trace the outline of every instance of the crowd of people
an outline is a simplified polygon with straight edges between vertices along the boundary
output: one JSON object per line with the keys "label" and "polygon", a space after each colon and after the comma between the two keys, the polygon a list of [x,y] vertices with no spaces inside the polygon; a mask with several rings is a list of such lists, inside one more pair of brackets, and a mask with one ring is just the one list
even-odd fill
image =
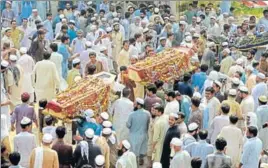
{"label": "crowd of people", "polygon": [[[136,168],[144,166],[150,168],[268,168],[268,50],[263,46],[240,51],[235,44],[247,36],[261,36],[268,32],[268,10],[263,10],[263,18],[234,16],[231,1],[221,1],[218,7],[213,3],[204,3],[197,1],[187,3],[187,9],[178,17],[167,4],[146,4],[142,3],[138,6],[128,1],[126,9],[108,0],[104,0],[97,4],[85,1],[59,1],[57,13],[53,15],[46,10],[47,1],[2,1],[1,72],[1,168],[22,168]],[[72,128],[52,117],[42,113],[48,101],[54,100],[57,94],[84,78],[102,72],[108,72],[117,76],[114,85],[121,89],[113,90],[117,98],[111,99],[107,111],[80,110],[78,118],[73,119]],[[194,54],[190,59],[194,69],[169,81],[156,80],[145,86],[129,78],[128,67],[148,57],[157,57],[159,52],[164,52],[169,48],[180,47],[191,48]],[[219,44],[213,41],[216,37],[224,40]],[[33,128],[37,128],[41,136],[32,132]],[[65,136],[71,136],[71,141],[67,140]],[[13,130],[16,135],[11,137]]]}

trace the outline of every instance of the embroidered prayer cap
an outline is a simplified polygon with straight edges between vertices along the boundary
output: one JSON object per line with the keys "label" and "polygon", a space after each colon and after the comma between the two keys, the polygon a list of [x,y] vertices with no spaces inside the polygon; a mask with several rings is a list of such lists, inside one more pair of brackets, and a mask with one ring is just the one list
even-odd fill
{"label": "embroidered prayer cap", "polygon": [[80,63],[80,59],[79,58],[75,58],[72,62],[73,65],[79,63]]}
{"label": "embroidered prayer cap", "polygon": [[90,128],[88,128],[85,132],[85,136],[88,138],[93,138],[94,136],[94,130]]}
{"label": "embroidered prayer cap", "polygon": [[166,40],[166,37],[160,37],[160,41],[165,40]]}
{"label": "embroidered prayer cap", "polygon": [[51,134],[46,133],[46,134],[43,135],[42,141],[45,143],[50,144],[52,142],[53,138]]}
{"label": "embroidered prayer cap", "polygon": [[234,77],[231,79],[231,82],[236,85],[239,85],[240,84],[240,80],[238,78]]}
{"label": "embroidered prayer cap", "polygon": [[4,60],[1,61],[1,66],[6,68],[6,66],[7,68],[9,64],[8,61]]}
{"label": "embroidered prayer cap", "polygon": [[189,131],[193,131],[197,129],[198,127],[197,123],[194,122],[188,125],[188,129]]}
{"label": "embroidered prayer cap", "polygon": [[225,48],[222,52],[227,52],[229,54],[231,52],[229,48]]}
{"label": "embroidered prayer cap", "polygon": [[104,128],[111,128],[112,127],[112,123],[109,121],[103,121],[102,125],[103,125]]}
{"label": "embroidered prayer cap", "polygon": [[36,9],[32,9],[32,12],[38,12],[38,10]]}
{"label": "embroidered prayer cap", "polygon": [[99,115],[105,120],[108,120],[109,118],[109,114],[107,112],[103,112]]}
{"label": "embroidered prayer cap", "polygon": [[27,53],[27,48],[25,47],[21,47],[20,49],[20,53],[25,54]]}
{"label": "embroidered prayer cap", "polygon": [[230,89],[228,94],[232,96],[236,96],[237,93],[235,89]]}
{"label": "embroidered prayer cap", "polygon": [[95,164],[98,166],[103,166],[105,162],[105,159],[103,155],[99,155],[97,156],[96,156],[95,160]]}
{"label": "embroidered prayer cap", "polygon": [[258,72],[257,77],[264,80],[265,79],[265,75],[263,73],[259,73]]}
{"label": "embroidered prayer cap", "polygon": [[131,146],[128,140],[124,140],[123,139],[122,144],[126,149],[130,149],[131,147]]}
{"label": "embroidered prayer cap", "polygon": [[136,102],[140,104],[144,105],[144,100],[141,98],[136,98]]}
{"label": "embroidered prayer cap", "polygon": [[109,32],[112,32],[112,27],[107,27],[106,30],[107,34]]}
{"label": "embroidered prayer cap", "polygon": [[263,103],[267,103],[267,96],[263,95],[261,96],[259,96],[258,100]]}
{"label": "embroidered prayer cap", "polygon": [[102,131],[103,134],[106,135],[110,135],[112,132],[111,128],[104,128]]}
{"label": "embroidered prayer cap", "polygon": [[222,83],[220,81],[216,80],[214,82],[218,87],[222,88]]}
{"label": "embroidered prayer cap", "polygon": [[240,88],[239,86],[239,91],[244,93],[248,93],[248,88],[245,86],[241,86]]}
{"label": "embroidered prayer cap", "polygon": [[94,111],[92,109],[88,109],[84,111],[83,114],[85,117],[90,117],[91,119],[94,115]]}
{"label": "embroidered prayer cap", "polygon": [[178,138],[174,138],[172,139],[170,144],[176,146],[182,146],[183,144],[182,140],[181,140]]}
{"label": "embroidered prayer cap", "polygon": [[22,125],[27,125],[31,123],[31,119],[30,119],[27,117],[23,117],[20,123]]}
{"label": "embroidered prayer cap", "polygon": [[10,61],[17,61],[17,59],[18,59],[16,55],[10,55],[10,58],[9,56]]}

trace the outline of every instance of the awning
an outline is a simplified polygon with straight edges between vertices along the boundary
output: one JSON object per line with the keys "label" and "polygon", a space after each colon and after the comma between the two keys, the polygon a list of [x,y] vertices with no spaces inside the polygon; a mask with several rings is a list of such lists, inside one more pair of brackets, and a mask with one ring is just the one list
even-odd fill
{"label": "awning", "polygon": [[248,7],[250,7],[254,8],[252,7],[257,8],[263,8],[268,7],[268,1],[258,1],[260,0],[256,1],[252,1],[242,0],[242,3]]}

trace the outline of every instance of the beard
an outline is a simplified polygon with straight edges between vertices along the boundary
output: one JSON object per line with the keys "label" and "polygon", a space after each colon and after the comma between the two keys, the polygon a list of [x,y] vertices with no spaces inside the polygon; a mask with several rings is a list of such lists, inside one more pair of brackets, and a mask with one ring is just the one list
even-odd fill
{"label": "beard", "polygon": [[153,115],[151,115],[153,119],[157,116],[155,115],[151,114]]}
{"label": "beard", "polygon": [[198,134],[196,133],[192,136],[197,140],[198,138]]}
{"label": "beard", "polygon": [[117,154],[119,157],[123,155],[123,150],[121,149],[119,150],[118,150]]}
{"label": "beard", "polygon": [[134,107],[134,109],[132,110],[137,111],[138,109],[138,107]]}

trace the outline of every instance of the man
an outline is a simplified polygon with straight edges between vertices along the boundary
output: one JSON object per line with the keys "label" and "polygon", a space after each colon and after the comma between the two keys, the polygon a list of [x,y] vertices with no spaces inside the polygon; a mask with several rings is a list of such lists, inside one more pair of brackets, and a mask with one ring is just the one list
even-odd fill
{"label": "man", "polygon": [[58,50],[57,52],[62,55],[62,65],[61,63],[62,72],[61,74],[64,79],[66,80],[68,72],[68,65],[69,61],[71,61],[73,57],[71,57],[71,52],[69,46],[69,44],[70,40],[68,36],[63,35],[60,40],[61,40],[61,42],[58,46]]}
{"label": "man", "polygon": [[93,145],[94,130],[93,130],[89,128],[85,132],[85,139],[78,144],[75,149],[73,155],[73,167],[82,167],[82,166],[87,164],[93,167],[95,165],[94,161],[96,157],[97,156],[102,154],[101,151],[100,147],[94,144]]}
{"label": "man", "polygon": [[32,9],[32,13],[28,19],[28,25],[32,28],[34,29],[36,27],[35,22],[37,20],[42,21],[41,17],[38,15],[38,10],[36,9]]}
{"label": "man", "polygon": [[268,55],[265,51],[264,53],[262,53],[259,64],[259,71],[267,76],[268,74],[268,60],[267,62]]}
{"label": "man", "polygon": [[188,152],[184,150],[183,151],[182,145],[183,147],[183,142],[178,138],[173,138],[170,144],[172,148],[173,150],[174,148],[175,154],[173,158],[170,163],[170,168],[190,168],[191,162],[191,158]]}
{"label": "man", "polygon": [[246,74],[246,80],[247,78],[245,85],[248,89],[249,91],[249,93],[251,93],[253,88],[256,84],[256,75],[254,73],[254,68],[251,66],[247,66],[246,68],[246,72],[245,76]]}
{"label": "man", "polygon": [[178,90],[182,95],[186,95],[190,97],[192,97],[193,93],[193,90],[191,86],[190,87],[190,83],[191,75],[189,73],[185,73],[183,77],[183,82],[179,82],[177,86],[178,87],[174,87],[174,90]]}
{"label": "man", "polygon": [[58,155],[59,164],[59,168],[70,168],[72,163],[72,156],[73,152],[72,150],[72,146],[64,142],[64,138],[66,134],[66,128],[62,126],[58,126],[55,131],[57,136],[57,138],[52,147],[52,149],[56,151]]}
{"label": "man", "polygon": [[41,29],[37,31],[37,35],[38,35],[36,39],[35,38],[33,42],[32,42],[30,47],[29,50],[30,55],[32,56],[36,63],[39,61],[43,60],[43,57],[44,53],[48,48],[48,41],[45,40],[45,31]]}
{"label": "man", "polygon": [[211,125],[212,121],[219,112],[220,104],[219,100],[214,96],[214,89],[211,87],[207,87],[205,91],[205,96],[207,101],[207,105],[204,110],[203,115],[203,128],[206,129]]}
{"label": "man", "polygon": [[238,117],[232,115],[229,117],[230,123],[228,126],[224,126],[221,131],[219,135],[219,137],[223,137],[227,141],[226,154],[227,155],[231,157],[232,161],[232,167],[234,168],[238,167],[238,166],[240,162],[240,155],[242,151],[243,139],[243,135],[241,129],[240,129],[237,127]]}
{"label": "man", "polygon": [[73,53],[82,53],[82,50],[83,52],[86,48],[86,43],[87,41],[85,37],[84,39],[83,32],[81,29],[78,29],[76,32],[77,37],[74,38],[71,42],[71,46]]}
{"label": "man", "polygon": [[62,65],[63,57],[60,53],[56,52],[58,51],[58,47],[57,43],[51,43],[50,46],[50,48],[52,51],[51,55],[50,60],[51,61],[56,65],[56,68],[61,82],[61,84],[63,80],[62,75]]}
{"label": "man", "polygon": [[145,109],[150,112],[153,104],[157,103],[162,104],[163,104],[162,100],[158,97],[156,95],[157,89],[155,85],[153,84],[151,84],[147,86],[147,91],[146,89],[147,95],[148,96],[146,96],[144,101],[145,103]]}
{"label": "man", "polygon": [[76,58],[72,61],[73,67],[68,73],[67,77],[67,81],[68,87],[70,87],[74,85],[75,85],[75,83],[81,79],[81,75],[79,71],[80,69],[80,59],[78,58]]}
{"label": "man", "polygon": [[257,127],[253,126],[249,126],[247,129],[246,133],[247,139],[243,147],[243,151],[239,168],[257,168],[259,165],[259,158],[262,151],[262,141],[257,137],[258,131]]}
{"label": "man", "polygon": [[168,128],[168,122],[167,118],[164,114],[164,107],[160,105],[155,107],[154,106],[155,111],[155,115],[158,117],[153,127],[154,132],[153,133],[153,142],[152,149],[153,153],[152,155],[152,159],[154,162],[158,162],[160,161],[163,148],[164,139],[166,132]]}
{"label": "man", "polygon": [[217,138],[215,143],[216,149],[217,151],[215,153],[208,155],[206,159],[204,168],[216,168],[231,167],[232,165],[231,158],[228,156],[227,156],[224,154],[227,144],[226,140],[223,138]]}
{"label": "man", "polygon": [[5,3],[0,5],[2,6],[2,5],[4,6],[5,5],[5,9],[3,9],[1,19],[2,17],[2,23],[3,28],[10,27],[11,21],[15,19],[16,16],[15,13],[16,12],[11,9],[12,2],[10,1],[3,2],[5,1],[2,2]]}
{"label": "man", "polygon": [[230,106],[227,104],[222,104],[221,107],[221,112],[222,112],[220,116],[216,116],[212,121],[211,125],[210,126],[208,139],[210,140],[211,144],[215,145],[215,141],[218,135],[223,127],[229,125],[229,118],[228,114],[230,110]]}
{"label": "man", "polygon": [[26,47],[27,49],[30,48],[31,42],[32,41],[28,38],[32,37],[33,32],[34,34],[34,29],[28,26],[28,22],[27,18],[23,18],[22,21],[22,25],[18,27],[22,32],[23,30],[24,35],[20,42],[20,46],[22,47]]}
{"label": "man", "polygon": [[9,154],[9,160],[11,164],[12,165],[8,168],[24,168],[19,163],[21,159],[21,157],[20,153],[16,152],[13,152]]}
{"label": "man", "polygon": [[254,111],[256,111],[259,105],[258,102],[258,98],[263,95],[268,95],[268,89],[267,85],[265,81],[266,81],[266,78],[264,74],[262,73],[258,73],[256,79],[256,83],[257,83],[255,87],[253,87],[252,92],[251,94],[254,100]]}
{"label": "man", "polygon": [[113,62],[112,58],[108,56],[108,51],[107,47],[103,46],[100,47],[100,52],[98,56],[98,58],[102,63],[104,67],[104,71],[109,72],[114,72]]}
{"label": "man", "polygon": [[190,124],[194,122],[198,124],[199,128],[203,128],[202,123],[202,112],[199,107],[199,106],[201,102],[201,100],[200,99],[196,97],[192,97],[191,100],[191,112],[190,116],[189,121],[188,123]]}
{"label": "man", "polygon": [[130,33],[130,38],[134,38],[135,34],[140,33],[142,34],[143,30],[144,29],[140,26],[141,22],[141,18],[138,16],[136,16],[130,25],[129,29]]}
{"label": "man", "polygon": [[[11,123],[12,125],[12,130],[15,130],[15,122],[16,124],[16,134],[20,133],[21,131],[21,122],[24,117],[28,117],[29,119],[35,123],[36,127],[38,127],[38,123],[35,111],[33,107],[29,105],[30,95],[26,92],[22,94],[21,97],[22,104],[17,106],[15,109],[13,114],[12,115]],[[31,129],[30,130],[31,132]]]}
{"label": "man", "polygon": [[168,120],[169,126],[169,127],[166,133],[164,140],[163,146],[163,150],[161,158],[161,163],[163,168],[169,168],[170,162],[170,156],[174,154],[175,153],[170,153],[175,151],[171,151],[170,144],[172,139],[175,138],[180,138],[180,132],[177,125],[178,114],[174,113],[171,113],[169,116],[169,122]]}
{"label": "man", "polygon": [[208,48],[205,49],[201,62],[201,64],[205,64],[208,65],[208,69],[212,69],[213,65],[214,67],[215,62],[215,58],[216,46],[214,42],[209,42],[208,44]]}
{"label": "man", "polygon": [[203,86],[205,81],[207,77],[206,73],[208,69],[208,65],[204,64],[203,63],[200,67],[200,70],[202,71],[193,74],[191,79],[192,83],[192,87],[195,88],[197,88],[199,93],[202,93],[203,91]]}
{"label": "man", "polygon": [[34,149],[31,153],[30,158],[30,164],[29,168],[43,167],[50,168],[58,168],[59,166],[59,164],[57,152],[51,149],[50,146],[52,143],[52,139],[53,139],[52,135],[48,134],[44,134],[42,140],[42,147],[38,147]]}
{"label": "man", "polygon": [[47,31],[45,35],[45,39],[50,42],[52,42],[52,41],[54,38],[53,28],[52,21],[52,15],[51,13],[47,13],[46,15],[47,19],[45,20],[43,24],[46,31]]}
{"label": "man", "polygon": [[31,104],[34,100],[34,91],[32,83],[32,75],[35,63],[32,57],[27,54],[27,48],[25,47],[21,47],[20,50],[21,57],[19,59],[17,63],[20,65],[23,70],[24,73],[23,74],[24,76],[23,77],[22,92],[26,92],[30,94],[30,102]]}
{"label": "man", "polygon": [[[57,24],[55,31],[55,36],[54,41],[60,41],[62,36],[68,36],[69,38],[68,32],[68,28],[67,21],[64,17],[61,22]],[[56,33],[57,29],[57,27],[60,23],[61,25],[59,29],[59,31],[60,32]],[[68,45],[70,43],[69,41]]]}
{"label": "man", "polygon": [[24,167],[29,167],[29,161],[32,150],[37,147],[37,145],[36,138],[34,134],[30,133],[32,128],[32,121],[31,119],[27,117],[23,117],[23,118],[20,122],[20,126],[22,130],[21,132],[17,134],[14,138],[14,151],[20,153],[21,157],[20,165]]}
{"label": "man", "polygon": [[214,148],[213,145],[209,144],[208,144],[206,140],[208,135],[208,131],[204,130],[202,130],[198,132],[200,140],[197,142],[195,142],[193,143],[191,148],[187,148],[184,150],[187,150],[192,158],[197,157],[199,157],[200,158],[202,162],[202,166],[201,167],[203,168],[205,164],[206,158],[208,155],[213,153],[214,152]]}
{"label": "man", "polygon": [[139,160],[139,164],[142,165],[143,165],[144,161],[143,158],[145,155],[147,151],[148,133],[148,128],[150,120],[150,114],[148,111],[144,110],[144,100],[140,98],[136,98],[135,102],[134,103],[134,112],[132,112],[129,116],[127,123],[127,127],[129,128],[129,136],[131,147],[131,151],[133,151],[136,156]]}
{"label": "man", "polygon": [[[7,116],[5,114],[1,114],[1,147],[4,146],[6,151],[9,153],[11,152],[11,146],[10,142],[9,129],[8,125],[9,121],[8,123],[9,120],[7,120]],[[3,154],[1,151],[2,157],[1,155],[1,160],[2,162],[2,158]]]}
{"label": "man", "polygon": [[184,134],[183,133],[181,140],[182,138],[184,148],[186,149],[188,148],[189,150],[187,151],[190,151],[191,147],[192,146],[194,142],[196,142],[198,137],[198,133],[199,129],[197,124],[196,123],[192,123],[188,125],[188,133]]}
{"label": "man", "polygon": [[186,27],[187,23],[184,21],[180,21],[179,24],[179,31],[175,32],[173,33],[175,33],[174,36],[175,38],[173,42],[172,46],[179,46],[182,42],[185,37]]}
{"label": "man", "polygon": [[102,154],[105,158],[105,164],[104,168],[110,168],[110,155],[111,151],[109,146],[108,143],[109,138],[112,133],[112,132],[111,128],[103,128],[102,133],[103,134],[99,137],[97,139],[95,143],[97,145],[101,148]]}
{"label": "man", "polygon": [[215,80],[212,86],[215,92],[215,96],[221,103],[225,98],[225,97],[221,91],[222,85],[222,83],[220,81],[216,80]]}
{"label": "man", "polygon": [[103,155],[98,155],[95,159],[95,164],[96,168],[104,168],[106,161]]}
{"label": "man", "polygon": [[178,115],[177,124],[178,122],[178,128],[180,131],[181,135],[186,134],[188,129],[187,130],[187,126],[184,121],[185,121],[185,114],[181,112],[179,112]]}
{"label": "man", "polygon": [[131,146],[129,142],[127,140],[123,140],[120,144],[120,148],[118,152],[119,159],[118,160],[116,164],[116,168],[138,168],[137,165],[136,157],[134,153],[130,151]]}
{"label": "man", "polygon": [[120,53],[123,43],[123,34],[118,30],[120,30],[119,27],[119,23],[115,23],[113,26],[114,29],[112,33],[112,45],[113,43],[112,48],[113,48],[112,51],[112,57],[114,61],[117,61],[118,59],[118,54]]}
{"label": "man", "polygon": [[129,115],[133,110],[133,103],[129,98],[130,92],[129,88],[124,88],[122,92],[122,97],[118,99],[113,103],[111,108],[110,113],[113,118],[113,126],[116,132],[116,137],[117,135],[118,142],[120,142],[123,140],[128,138],[128,130],[125,124],[121,124],[127,122]]}
{"label": "man", "polygon": [[210,23],[208,29],[208,33],[207,31],[208,35],[216,36],[217,37],[221,35],[221,29],[217,22],[216,21],[216,17],[214,16],[210,16]]}
{"label": "man", "polygon": [[130,64],[130,56],[129,47],[129,43],[128,41],[124,41],[123,43],[123,47],[122,49],[116,58],[118,59],[115,60],[118,65],[118,67],[125,66],[129,66]]}
{"label": "man", "polygon": [[257,124],[259,132],[258,138],[259,137],[263,143],[263,149],[268,149],[268,139],[266,138],[268,135],[268,130],[267,128],[263,128],[263,126],[268,120],[268,112],[267,97],[265,96],[260,96],[258,99],[259,103],[259,107],[258,107],[256,112],[257,118]]}
{"label": "man", "polygon": [[[241,86],[239,89],[239,96],[242,100],[241,104],[240,102],[240,106],[242,113],[243,118],[244,116],[244,120],[246,120],[245,115],[246,117],[249,112],[253,112],[254,110],[254,100],[252,96],[250,94],[249,96],[248,88],[244,87],[246,86]],[[241,128],[244,128],[245,127],[244,123],[242,123]]]}
{"label": "man", "polygon": [[169,91],[167,95],[168,97],[168,101],[165,108],[164,113],[164,114],[169,115],[171,113],[178,113],[179,111],[179,102],[175,99],[176,95],[174,91],[170,91],[170,93]]}
{"label": "man", "polygon": [[14,44],[14,47],[17,49],[21,48],[20,47],[20,41],[23,39],[24,33],[22,30],[17,27],[17,24],[15,20],[12,20],[11,23],[11,36],[10,36]]}
{"label": "man", "polygon": [[84,73],[86,77],[88,75],[88,71],[87,70],[90,65],[95,65],[96,67],[96,68],[95,74],[102,72],[104,70],[103,67],[102,63],[96,59],[96,53],[94,52],[90,52],[89,55],[90,62],[87,63],[85,68],[85,72]]}
{"label": "man", "polygon": [[159,40],[160,44],[157,49],[156,52],[157,53],[161,52],[162,51],[166,48],[166,39],[167,41],[166,37],[161,37]]}
{"label": "man", "polygon": [[230,52],[231,52],[229,48],[225,48],[222,52],[222,58],[223,56],[221,63],[221,67],[220,72],[226,75],[228,74],[230,68],[234,63],[234,59],[230,56]]}
{"label": "man", "polygon": [[[73,20],[69,20],[68,25],[67,35],[70,37],[70,43],[72,43],[72,42],[77,36],[75,24],[75,21]],[[77,46],[83,48],[84,48],[84,45],[79,45],[81,46]],[[83,40],[86,41],[86,40],[87,39]],[[76,53],[78,52],[73,52]],[[77,48],[73,48],[75,49]],[[76,51],[78,50],[74,50]]]}
{"label": "man", "polygon": [[[95,51],[92,49],[92,43],[89,41],[88,40],[85,44],[86,48],[86,50],[82,51],[80,54],[79,58],[81,62],[81,72],[84,72],[85,72],[85,69],[86,65],[89,61],[89,53],[90,53]],[[83,73],[83,77],[84,77],[84,73]]]}
{"label": "man", "polygon": [[234,77],[234,74],[238,71],[242,73],[244,73],[243,62],[244,62],[242,58],[238,58],[235,63],[237,64],[231,66],[229,69],[228,73],[226,74],[230,77]]}
{"label": "man", "polygon": [[37,103],[38,101],[45,98],[46,99],[49,101],[56,97],[56,92],[59,87],[60,80],[55,64],[49,60],[51,55],[50,53],[46,52],[43,54],[44,60],[37,62],[34,68],[33,75],[34,80],[34,85],[36,96]]}
{"label": "man", "polygon": [[8,83],[10,83],[9,95],[11,103],[10,108],[12,112],[16,106],[20,104],[21,104],[21,97],[20,99],[22,92],[22,86],[23,78],[24,74],[22,69],[20,65],[17,64],[18,57],[15,55],[10,55],[9,59],[10,61],[10,66],[9,68],[12,73],[12,75],[7,79],[9,80]]}

